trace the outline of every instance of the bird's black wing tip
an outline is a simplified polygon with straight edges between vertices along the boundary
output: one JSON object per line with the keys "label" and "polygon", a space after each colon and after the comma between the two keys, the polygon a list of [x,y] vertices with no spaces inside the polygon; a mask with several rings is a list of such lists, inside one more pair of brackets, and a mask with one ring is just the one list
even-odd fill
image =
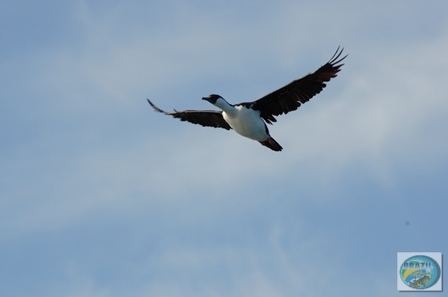
{"label": "bird's black wing tip", "polygon": [[[348,55],[348,54],[344,56],[341,59],[340,57],[344,50],[344,47],[340,48],[342,47],[339,45],[333,56],[332,56],[328,62],[328,63],[332,65],[336,65],[343,61]],[[343,64],[337,66],[340,66],[338,67],[345,65]]]}
{"label": "bird's black wing tip", "polygon": [[155,105],[148,99],[147,100],[148,102],[153,109],[158,112],[162,113],[167,114],[166,112],[159,108]]}

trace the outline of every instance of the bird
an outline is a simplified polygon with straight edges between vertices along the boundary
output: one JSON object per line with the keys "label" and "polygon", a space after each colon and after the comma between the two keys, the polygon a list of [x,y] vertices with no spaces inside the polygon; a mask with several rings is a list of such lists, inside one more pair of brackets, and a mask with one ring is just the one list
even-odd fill
{"label": "bird", "polygon": [[243,136],[256,141],[274,151],[282,151],[282,146],[270,135],[269,130],[266,124],[272,124],[278,120],[274,117],[296,110],[302,105],[321,92],[326,86],[326,82],[336,77],[341,68],[344,64],[340,63],[348,56],[346,55],[341,57],[343,50],[338,47],[336,51],[329,61],[315,71],[295,80],[288,84],[252,102],[244,102],[236,104],[230,104],[221,96],[217,94],[213,94],[202,98],[221,110],[190,110],[167,112],[159,108],[148,99],[147,100],[151,107],[156,111],[188,122],[206,127],[222,128],[228,130],[232,129],[239,134]]}

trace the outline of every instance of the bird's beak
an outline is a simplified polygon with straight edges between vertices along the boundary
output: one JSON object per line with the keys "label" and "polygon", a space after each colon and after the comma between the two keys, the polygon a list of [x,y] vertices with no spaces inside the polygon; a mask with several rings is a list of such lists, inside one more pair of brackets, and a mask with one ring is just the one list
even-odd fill
{"label": "bird's beak", "polygon": [[210,97],[203,97],[202,100],[206,100],[206,101],[210,102]]}

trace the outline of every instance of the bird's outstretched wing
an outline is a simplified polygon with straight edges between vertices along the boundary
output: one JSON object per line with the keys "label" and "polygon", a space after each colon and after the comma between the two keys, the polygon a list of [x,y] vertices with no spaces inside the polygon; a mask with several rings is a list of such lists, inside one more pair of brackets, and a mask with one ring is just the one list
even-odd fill
{"label": "bird's outstretched wing", "polygon": [[253,102],[241,103],[252,107],[252,108],[261,111],[261,117],[268,123],[276,122],[275,116],[288,113],[295,110],[303,104],[322,91],[326,86],[325,82],[328,82],[332,78],[336,77],[341,67],[345,64],[340,64],[347,56],[347,55],[340,58],[343,51],[343,49],[338,48],[332,58],[324,65],[314,72],[294,81],[283,87]]}
{"label": "bird's outstretched wing", "polygon": [[210,110],[192,110],[178,111],[174,110],[174,112],[166,112],[162,110],[156,106],[147,98],[148,103],[151,105],[154,110],[165,114],[170,115],[183,121],[187,121],[194,124],[197,124],[208,127],[223,128],[229,131],[231,128],[227,122],[223,119],[222,112]]}

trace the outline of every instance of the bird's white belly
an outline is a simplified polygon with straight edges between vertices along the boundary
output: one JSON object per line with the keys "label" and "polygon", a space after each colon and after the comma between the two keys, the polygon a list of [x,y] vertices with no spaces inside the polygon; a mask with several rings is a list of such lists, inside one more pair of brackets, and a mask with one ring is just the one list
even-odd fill
{"label": "bird's white belly", "polygon": [[269,136],[266,131],[266,127],[264,121],[260,117],[258,111],[251,110],[241,106],[237,106],[233,114],[226,113],[224,110],[223,115],[226,122],[239,134],[248,138],[258,141],[264,141],[269,138]]}

